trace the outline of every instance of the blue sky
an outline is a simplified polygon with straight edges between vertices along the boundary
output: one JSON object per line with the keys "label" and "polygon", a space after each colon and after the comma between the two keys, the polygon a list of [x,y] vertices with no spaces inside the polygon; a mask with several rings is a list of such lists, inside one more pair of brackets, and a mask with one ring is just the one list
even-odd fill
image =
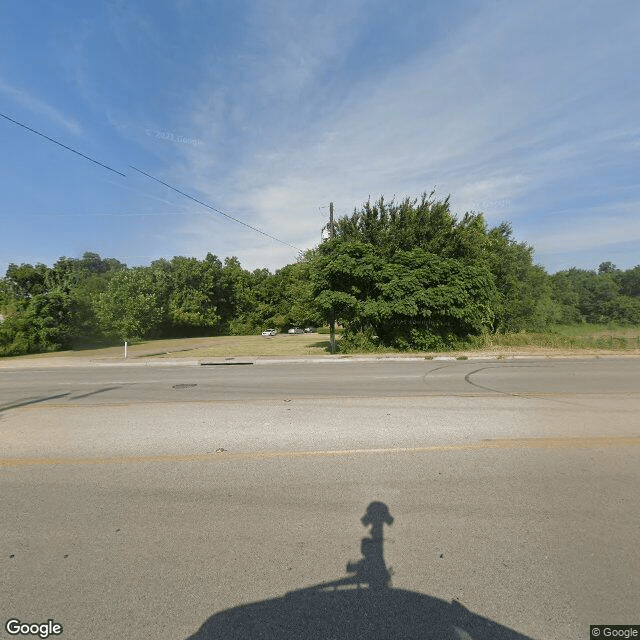
{"label": "blue sky", "polygon": [[[333,200],[337,216],[348,214],[368,199],[415,197],[436,187],[438,196],[450,195],[454,212],[483,211],[490,225],[509,220],[517,238],[535,246],[535,259],[551,273],[568,267],[594,268],[607,259],[624,269],[640,264],[640,3],[636,0],[514,0],[380,1],[350,0],[245,0],[70,0],[60,3],[38,1],[0,4],[0,112],[123,173],[124,177],[88,161],[0,117],[0,272],[11,262],[52,263],[60,256],[79,257],[88,250],[135,265],[172,255],[238,257],[243,267],[276,269],[296,260],[297,250],[317,246]],[[287,243],[278,243],[207,209],[133,170],[132,165]]]}

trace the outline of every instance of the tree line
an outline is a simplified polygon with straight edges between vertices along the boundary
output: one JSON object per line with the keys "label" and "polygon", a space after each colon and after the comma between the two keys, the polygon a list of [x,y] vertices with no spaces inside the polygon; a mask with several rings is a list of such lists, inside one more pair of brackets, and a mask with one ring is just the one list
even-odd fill
{"label": "tree line", "polygon": [[293,326],[323,325],[332,317],[343,327],[342,350],[380,345],[400,349],[434,350],[461,346],[468,337],[490,332],[542,331],[554,324],[604,323],[640,325],[640,265],[624,271],[605,261],[597,270],[569,269],[550,275],[534,261],[533,247],[515,239],[508,222],[489,228],[482,213],[470,212],[459,218],[451,212],[449,199],[436,199],[433,192],[418,199],[369,202],[336,221],[330,238],[301,256],[299,260],[276,271],[243,269],[236,257],[221,259],[210,253],[202,260],[184,257],[156,260],[147,266],[129,267],[117,260],[86,252],[80,259],[61,257],[51,268],[43,264],[10,264],[0,286],[0,355],[13,355],[110,344],[151,338],[255,334],[268,326],[283,330]]}

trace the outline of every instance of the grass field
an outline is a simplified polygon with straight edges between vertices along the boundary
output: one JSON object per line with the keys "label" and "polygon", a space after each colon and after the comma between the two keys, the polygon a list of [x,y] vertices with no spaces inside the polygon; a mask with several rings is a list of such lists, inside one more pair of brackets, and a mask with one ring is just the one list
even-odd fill
{"label": "grass field", "polygon": [[[329,353],[329,336],[314,334],[280,334],[271,337],[255,336],[226,336],[142,341],[128,345],[128,357],[133,359],[144,357],[198,358],[204,357],[261,356],[280,356],[323,355]],[[83,349],[5,358],[4,360],[71,357],[86,358],[111,359],[124,358],[124,344],[118,346],[94,349]]]}
{"label": "grass field", "polygon": [[[594,355],[619,354],[640,355],[640,327],[613,328],[602,325],[585,325],[581,326],[558,326],[545,333],[516,333],[499,335],[491,334],[480,337],[459,350],[445,353],[462,359],[474,355],[495,355],[504,357],[518,355]],[[329,354],[329,335],[313,333],[291,335],[282,333],[272,337],[252,336],[226,336],[144,341],[127,346],[129,359],[146,358],[265,357],[284,356],[321,356]],[[118,360],[124,357],[124,345],[114,347],[68,351],[17,357],[23,359],[56,358],[64,357],[106,360]],[[399,353],[389,349],[380,349],[372,353],[379,355],[393,355]],[[431,352],[413,352],[409,355],[429,357],[442,354]],[[340,339],[338,334],[335,339],[338,345]]]}
{"label": "grass field", "polygon": [[640,327],[611,328],[605,325],[554,326],[550,331],[543,333],[514,333],[498,335],[491,334],[479,337],[472,342],[472,346],[482,349],[501,347],[506,348],[533,348],[571,350],[604,350],[615,351],[640,350]]}

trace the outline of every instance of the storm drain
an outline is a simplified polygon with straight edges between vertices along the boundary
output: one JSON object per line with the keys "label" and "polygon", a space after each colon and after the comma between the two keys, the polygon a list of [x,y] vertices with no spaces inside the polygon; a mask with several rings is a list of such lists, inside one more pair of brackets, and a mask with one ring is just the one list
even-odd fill
{"label": "storm drain", "polygon": [[173,385],[173,388],[176,389],[183,389],[195,387],[198,385],[194,383],[187,383],[185,384],[179,384]]}

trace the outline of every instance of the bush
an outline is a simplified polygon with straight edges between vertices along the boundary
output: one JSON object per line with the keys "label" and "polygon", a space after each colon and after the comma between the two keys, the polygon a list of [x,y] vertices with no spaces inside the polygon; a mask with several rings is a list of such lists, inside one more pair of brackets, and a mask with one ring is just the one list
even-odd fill
{"label": "bush", "polygon": [[[330,333],[330,329],[328,326],[324,326],[317,329],[316,333],[324,335],[329,335]],[[344,331],[343,327],[336,327],[335,331],[336,335],[341,335]]]}
{"label": "bush", "polygon": [[357,332],[346,332],[341,338],[338,344],[338,351],[343,353],[366,352],[374,352],[380,350],[378,338],[370,331],[359,331]]}

